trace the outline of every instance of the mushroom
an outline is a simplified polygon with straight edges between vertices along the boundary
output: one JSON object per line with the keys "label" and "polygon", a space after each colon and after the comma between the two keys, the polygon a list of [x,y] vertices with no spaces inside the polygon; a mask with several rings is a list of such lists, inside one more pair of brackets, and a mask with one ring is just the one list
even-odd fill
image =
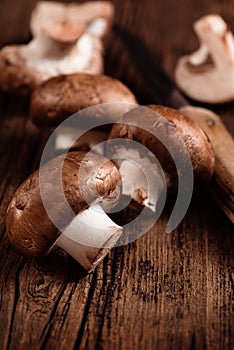
{"label": "mushroom", "polygon": [[[106,103],[114,103],[116,102],[126,104],[126,109],[129,110],[127,104],[136,104],[137,102],[135,97],[132,93],[123,83],[116,79],[105,75],[78,74],[64,75],[53,78],[45,82],[34,91],[31,97],[30,108],[30,116],[35,125],[42,127],[56,127],[68,117],[77,112],[87,107],[99,105]],[[109,118],[111,121],[111,114]]]}
{"label": "mushroom", "polygon": [[[206,184],[210,179],[214,170],[214,156],[212,147],[207,137],[197,124],[192,121],[176,110],[167,107],[155,105],[151,105],[146,107],[139,107],[130,111],[122,117],[120,123],[115,124],[112,129],[109,137],[110,139],[121,138],[134,141],[143,145],[155,156],[165,173],[168,188],[171,192],[175,192],[178,184],[177,173],[175,162],[179,163],[181,167],[185,167],[191,164],[192,174],[188,173],[189,176],[194,174],[195,184]],[[128,159],[124,160],[122,155],[119,161],[119,148],[118,146],[111,149],[111,155],[119,168],[123,182],[123,194],[129,195],[129,190],[125,190],[124,182],[132,184],[131,197],[139,203],[145,205],[149,199],[152,205],[148,208],[154,210],[163,187],[162,177],[157,166],[149,177],[154,178],[153,186],[147,189],[143,177],[139,175],[139,171],[133,169]],[[129,142],[129,146],[125,148],[125,154],[134,154],[133,158],[138,166],[141,165],[143,171],[152,169],[152,162],[149,158],[143,159],[141,152],[133,145]],[[182,168],[177,171],[183,172]]]}
{"label": "mushroom", "polygon": [[208,136],[210,140],[215,153],[215,168],[214,175],[210,184],[209,189],[213,198],[215,199],[217,203],[234,224],[234,141],[232,136],[225,127],[220,117],[210,110],[204,108],[189,106],[180,107],[180,112],[187,116],[201,127]]}
{"label": "mushroom", "polygon": [[32,257],[47,254],[55,247],[61,247],[82,265],[85,270],[90,271],[100,262],[115,244],[122,232],[122,228],[115,224],[107,215],[104,210],[109,209],[116,204],[121,193],[121,177],[116,167],[112,162],[101,156],[90,152],[73,152],[54,158],[42,166],[39,171],[34,173],[19,187],[10,203],[7,211],[6,226],[7,234],[10,242],[23,256]]}
{"label": "mushroom", "polygon": [[[87,118],[98,118],[108,122],[116,122],[118,116],[125,113],[135,106],[137,102],[135,97],[129,89],[122,83],[118,80],[105,75],[78,74],[64,75],[50,79],[37,88],[36,88],[31,97],[30,110],[30,116],[35,125],[42,128],[56,127],[68,117],[85,108],[94,106],[93,111],[90,107],[87,112]],[[102,127],[99,131],[86,134],[82,139],[78,140],[76,147],[88,146],[84,149],[91,149],[96,143],[100,143],[108,138],[107,128]],[[60,128],[57,134],[55,142],[55,146],[57,150],[64,149],[71,145],[70,141],[77,132],[76,128],[71,128]]]}
{"label": "mushroom", "polygon": [[192,99],[207,103],[214,103],[212,104],[222,103],[234,100],[234,40],[233,35],[222,18],[217,15],[208,15],[201,18],[194,23],[194,29],[200,42],[200,48],[192,54],[181,57],[178,61],[175,70],[175,81],[181,90]]}
{"label": "mushroom", "polygon": [[26,95],[32,92],[33,89],[48,79],[63,74],[69,74],[79,72],[94,74],[100,74],[103,70],[103,41],[109,30],[110,24],[113,18],[114,10],[113,6],[110,2],[100,1],[81,4],[64,4],[53,2],[41,1],[37,5],[32,14],[30,26],[33,38],[27,45],[18,45],[6,46],[0,52],[0,84],[5,90]]}

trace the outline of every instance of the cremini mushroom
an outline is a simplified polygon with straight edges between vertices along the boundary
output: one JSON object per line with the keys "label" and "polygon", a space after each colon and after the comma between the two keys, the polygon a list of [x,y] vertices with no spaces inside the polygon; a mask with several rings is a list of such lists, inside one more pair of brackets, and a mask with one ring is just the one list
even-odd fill
{"label": "cremini mushroom", "polygon": [[[126,103],[126,107],[128,110],[127,104],[137,104],[136,99],[132,92],[121,82],[119,80],[106,75],[79,74],[64,75],[53,78],[44,83],[34,91],[31,97],[30,110],[30,116],[35,125],[42,127],[58,126],[62,122],[68,117],[77,112],[87,107],[99,105],[106,103]],[[111,121],[111,114],[109,118]]]}
{"label": "cremini mushroom", "polygon": [[33,38],[27,45],[14,45],[4,47],[0,52],[0,85],[5,90],[21,94],[29,94],[37,86],[49,78],[63,74],[69,74],[78,72],[82,72],[94,74],[100,74],[103,70],[103,39],[107,34],[113,18],[114,10],[113,5],[109,2],[103,1],[91,2],[87,2],[83,4],[65,4],[54,2],[41,1],[36,6],[32,14],[30,26]]}
{"label": "cremini mushroom", "polygon": [[[115,124],[112,129],[109,137],[110,139],[123,138],[130,141],[134,141],[145,146],[156,158],[164,171],[168,188],[171,192],[175,192],[178,184],[177,174],[177,170],[174,162],[175,158],[180,159],[182,163],[191,160],[191,165],[194,175],[195,183],[206,184],[210,179],[214,170],[214,155],[212,147],[207,137],[200,127],[195,123],[178,111],[167,107],[155,105],[150,105],[148,108],[140,106],[124,115],[121,119],[120,123]],[[138,166],[134,170],[132,164],[128,159],[124,160],[123,151],[120,158],[120,151],[118,146],[112,150],[112,159],[117,159],[116,163],[122,176],[123,184],[123,193],[129,194],[129,190],[124,187],[124,182],[133,184],[131,191],[131,197],[141,204],[146,205],[148,201],[150,202],[148,206],[154,209],[163,187],[162,176],[156,166],[153,172],[152,161],[149,157],[143,158],[142,154],[131,142],[125,149],[125,154],[134,154],[133,158]],[[153,186],[147,188],[145,178],[139,173],[141,166],[143,171],[150,171],[149,179],[154,178]],[[178,171],[183,171],[179,168]]]}
{"label": "cremini mushroom", "polygon": [[187,116],[200,126],[208,136],[214,150],[215,156],[215,166],[214,175],[210,184],[209,189],[213,198],[234,224],[234,141],[232,136],[226,128],[219,116],[210,110],[204,108],[191,106],[185,106],[180,109],[181,113]]}
{"label": "cremini mushroom", "polygon": [[[42,166],[41,170],[34,173],[19,187],[9,205],[7,212],[6,225],[7,233],[10,243],[22,254],[27,257],[33,257],[47,254],[56,246],[61,247],[81,264],[85,270],[90,271],[98,264],[115,244],[122,232],[122,228],[115,224],[104,211],[116,204],[121,193],[121,177],[116,167],[112,162],[101,156],[93,153],[79,152],[71,152],[66,155],[54,158]],[[61,178],[59,171],[61,167]]]}
{"label": "cremini mushroom", "polygon": [[175,70],[175,80],[179,88],[187,95],[193,99],[202,102],[215,104],[222,103],[234,100],[234,40],[232,32],[228,29],[227,25],[219,15],[209,15],[204,16],[194,23],[194,30],[197,35],[200,42],[200,48],[192,54],[181,57],[178,61]]}
{"label": "cremini mushroom", "polygon": [[[94,106],[93,110],[89,108],[87,114],[87,118],[95,117],[101,119],[110,123],[115,122],[120,115],[125,113],[135,106],[137,102],[133,94],[123,83],[116,79],[105,75],[79,74],[63,75],[58,77],[52,78],[44,83],[34,91],[31,97],[30,110],[30,116],[35,125],[42,128],[56,127],[68,117],[83,109]],[[91,149],[95,144],[108,139],[108,133],[106,128],[101,128],[98,132],[94,132],[84,135],[77,143],[77,147],[82,147],[87,146],[87,149]],[[70,140],[77,132],[76,128],[71,128],[61,128],[57,134],[55,142],[55,146],[56,150],[65,149],[70,145]]]}

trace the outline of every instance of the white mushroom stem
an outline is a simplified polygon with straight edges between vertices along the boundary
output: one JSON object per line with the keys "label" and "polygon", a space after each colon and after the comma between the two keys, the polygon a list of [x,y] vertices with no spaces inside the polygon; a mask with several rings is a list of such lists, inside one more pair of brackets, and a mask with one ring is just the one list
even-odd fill
{"label": "white mushroom stem", "polygon": [[[176,66],[175,73],[175,78],[176,82],[183,92],[192,98],[199,101],[209,103],[220,103],[234,100],[234,40],[233,35],[222,18],[217,15],[209,15],[201,18],[196,22],[194,24],[194,30],[196,33],[200,42],[200,47],[197,51],[190,55],[184,56],[180,58]],[[212,60],[208,63],[208,58]]]}
{"label": "white mushroom stem", "polygon": [[71,74],[76,72],[80,72],[94,74],[102,73],[102,45],[96,37],[85,32],[75,43],[69,44],[59,43],[44,35],[35,38],[27,45],[20,46],[19,51],[21,56],[26,62],[28,67],[34,69],[42,74],[43,74],[43,80],[51,78],[60,74]]}
{"label": "white mushroom stem", "polygon": [[188,61],[191,65],[196,66],[198,66],[202,64],[207,60],[209,52],[208,51],[207,47],[203,45],[201,45],[199,49],[189,56]]}
{"label": "white mushroom stem", "polygon": [[[159,169],[158,165],[152,161],[152,157],[143,156],[135,149],[127,150],[125,149],[125,155],[126,159],[115,159],[115,157],[123,158],[123,152],[119,148],[117,156],[112,156],[115,162],[118,166],[122,179],[122,194],[130,197],[138,203],[153,212],[156,212],[157,208],[157,203],[162,192],[165,188],[165,182],[163,177],[163,173]],[[127,158],[128,153],[132,159]]]}
{"label": "white mushroom stem", "polygon": [[202,45],[203,45],[207,48],[208,52],[211,56],[213,61],[216,66],[222,68],[226,68],[225,65],[230,63],[234,61],[234,43],[233,36],[230,30],[228,30],[227,25],[221,17],[217,15],[210,15],[201,18],[201,19],[194,23],[194,29]]}
{"label": "white mushroom stem", "polygon": [[81,36],[85,30],[85,25],[69,21],[69,22],[60,23],[52,26],[46,27],[44,30],[44,34],[53,40],[59,43],[66,44],[74,44]]}
{"label": "white mushroom stem", "polygon": [[89,272],[92,271],[114,246],[122,233],[122,228],[114,223],[106,214],[100,205],[94,205],[77,215],[61,234],[53,246],[53,247],[57,246],[63,249],[82,265],[85,270]]}
{"label": "white mushroom stem", "polygon": [[104,132],[90,130],[80,137],[79,136],[83,132],[82,130],[70,127],[60,127],[55,133],[55,150],[65,150],[74,147],[79,149],[86,148],[90,151],[95,146],[95,153],[102,155],[104,154],[104,146],[103,142],[108,138],[108,134]]}
{"label": "white mushroom stem", "polygon": [[148,195],[147,191],[148,187],[147,180],[142,170],[138,165],[133,162],[128,160],[124,160],[121,164],[119,170],[121,174],[122,178],[123,188],[122,190],[124,195],[130,196],[130,197],[143,205],[147,205]]}

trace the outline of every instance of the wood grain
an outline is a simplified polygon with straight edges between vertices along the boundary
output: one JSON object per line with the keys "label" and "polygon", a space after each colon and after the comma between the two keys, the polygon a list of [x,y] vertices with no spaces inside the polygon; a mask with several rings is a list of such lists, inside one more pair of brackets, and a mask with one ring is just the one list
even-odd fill
{"label": "wood grain", "polygon": [[[89,349],[153,349],[203,349],[232,350],[234,346],[234,241],[233,226],[204,190],[195,195],[183,223],[171,234],[164,234],[170,210],[166,209],[160,219],[148,233],[131,244],[114,249],[91,275],[85,275],[79,265],[64,253],[59,250],[47,258],[27,261],[11,248],[5,235],[5,214],[7,206],[16,188],[39,164],[40,157],[47,135],[38,131],[28,120],[28,102],[0,92],[0,255],[0,349]],[[193,1],[185,0],[175,1],[169,0],[155,1],[115,0],[116,12],[116,23],[139,35],[160,59],[163,66],[172,78],[176,59],[183,53],[194,51],[198,43],[191,29],[192,22],[202,15],[210,12],[222,14],[234,31],[234,9],[232,0]],[[106,72],[121,79],[133,89],[140,103],[150,102],[150,95],[144,82],[139,76],[133,63],[114,31],[109,39],[105,62]],[[29,39],[28,19],[35,0],[0,1],[0,45],[12,42],[23,42]],[[230,104],[214,108],[230,131],[234,135],[234,105]]]}

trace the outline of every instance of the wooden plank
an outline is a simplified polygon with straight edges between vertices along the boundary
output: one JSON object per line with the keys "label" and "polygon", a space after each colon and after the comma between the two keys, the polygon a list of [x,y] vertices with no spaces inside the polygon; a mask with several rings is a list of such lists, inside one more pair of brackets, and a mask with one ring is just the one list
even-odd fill
{"label": "wooden plank", "polygon": [[[218,209],[206,202],[202,212],[197,212],[197,203],[190,210],[182,226],[172,234],[165,234],[162,222],[157,225],[145,236],[135,243],[120,249],[121,254],[117,254],[113,257],[112,268],[105,269],[99,268],[102,278],[98,279],[81,343],[81,349],[94,349],[98,348],[109,349],[135,348],[144,349],[182,349],[197,348],[220,349],[220,345],[227,342],[227,349],[232,343],[231,335],[233,331],[233,326],[231,317],[233,297],[233,262],[231,258],[234,241],[231,224],[221,225],[220,219],[214,220],[214,215],[220,216]],[[208,223],[212,220],[212,232]],[[208,201],[200,197],[197,201]]]}
{"label": "wooden plank", "polygon": [[[1,94],[0,101],[0,204],[0,349],[69,349],[73,348],[88,349],[218,349],[232,349],[234,345],[234,243],[233,226],[204,192],[196,195],[183,222],[173,234],[165,234],[165,228],[169,215],[168,209],[149,233],[129,245],[114,249],[92,275],[84,276],[78,264],[59,250],[46,258],[27,261],[18,255],[9,245],[4,233],[5,211],[15,189],[39,163],[40,155],[46,138],[27,119],[27,101]],[[234,30],[234,8],[231,0],[197,1],[181,0],[177,2],[170,0],[157,1],[147,0],[141,2],[116,0],[116,22],[138,34],[161,59],[162,64],[172,78],[175,61],[181,54],[194,50],[198,44],[191,30],[191,23],[204,13],[215,12],[223,14]],[[109,41],[106,59],[106,72],[120,78],[132,87],[141,103],[150,103],[147,88],[137,74],[136,68],[114,33]],[[0,19],[1,43],[28,40],[28,17],[34,2],[27,0],[20,0],[13,5],[11,0],[1,0],[0,13],[5,13]],[[230,132],[234,135],[233,104],[216,108]]]}

